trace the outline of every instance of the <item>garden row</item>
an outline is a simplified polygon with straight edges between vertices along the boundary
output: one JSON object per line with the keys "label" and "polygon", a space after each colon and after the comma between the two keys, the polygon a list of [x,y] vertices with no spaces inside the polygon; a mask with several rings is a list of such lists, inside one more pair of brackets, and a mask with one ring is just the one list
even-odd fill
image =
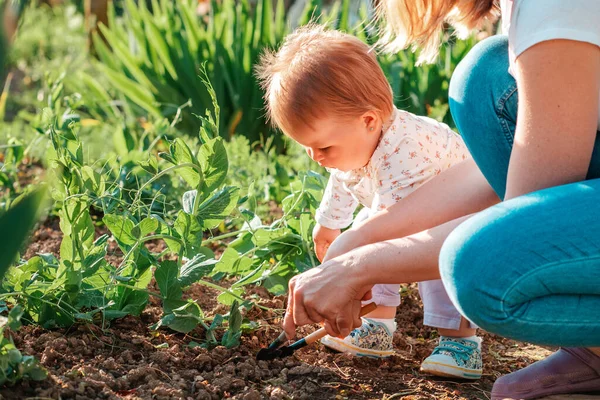
{"label": "garden row", "polygon": [[[259,304],[248,294],[248,286],[261,285],[274,295],[284,294],[291,276],[316,266],[311,237],[314,213],[327,180],[304,157],[265,123],[261,93],[253,73],[253,66],[264,47],[274,48],[291,29],[282,0],[274,6],[270,0],[213,2],[207,15],[197,15],[195,0],[137,2],[124,0],[122,16],[111,8],[107,24],[93,40],[97,59],[88,54],[82,14],[72,3],[52,10],[33,6],[24,9],[22,25],[12,46],[0,109],[4,121],[0,134],[0,238],[4,246],[0,261],[0,310],[9,313],[0,319],[0,329],[17,330],[23,322],[49,329],[92,323],[106,329],[114,319],[140,315],[152,298],[161,302],[162,316],[152,327],[187,333],[200,326],[204,335],[201,347],[239,345],[241,333],[255,330],[258,324],[242,315]],[[449,77],[456,63],[474,42],[457,41],[443,51],[440,63],[415,68],[416,55],[410,52],[380,56],[380,61],[397,96],[398,107],[449,122],[446,93]],[[364,21],[351,26],[351,1],[344,0],[325,11],[320,1],[309,1],[299,24],[307,23],[315,14],[320,22],[353,33],[371,45],[378,41],[376,28]],[[0,344],[0,384],[25,378],[41,379],[45,375],[30,356],[23,356],[7,336]],[[23,241],[40,217],[58,220],[62,235],[58,254],[41,253],[25,259],[20,256]],[[219,292],[217,299],[228,311],[207,317],[196,299],[184,296],[185,288],[198,283]],[[357,11],[359,21],[370,20],[366,6]],[[227,286],[218,283],[227,277]]]}

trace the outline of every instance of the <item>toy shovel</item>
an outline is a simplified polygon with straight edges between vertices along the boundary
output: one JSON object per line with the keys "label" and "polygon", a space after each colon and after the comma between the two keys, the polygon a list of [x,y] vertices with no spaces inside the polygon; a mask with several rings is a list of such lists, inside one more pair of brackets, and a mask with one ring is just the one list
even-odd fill
{"label": "toy shovel", "polygon": [[[297,350],[313,343],[327,335],[325,328],[321,328],[311,334],[287,346],[278,347],[284,342],[286,337],[285,332],[282,332],[274,342],[269,347],[260,349],[256,357],[257,360],[271,360],[277,358],[282,358],[287,357],[294,353]],[[371,303],[361,308],[359,316],[363,316],[375,310],[378,306],[374,303]]]}

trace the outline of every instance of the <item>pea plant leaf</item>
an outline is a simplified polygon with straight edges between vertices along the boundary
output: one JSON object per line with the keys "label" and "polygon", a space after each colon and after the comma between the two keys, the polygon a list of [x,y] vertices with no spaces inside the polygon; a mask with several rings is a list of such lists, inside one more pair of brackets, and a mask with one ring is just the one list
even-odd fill
{"label": "pea plant leaf", "polygon": [[240,342],[242,321],[243,319],[239,309],[240,307],[238,302],[234,301],[231,305],[228,321],[229,325],[227,330],[223,336],[221,344],[227,348],[230,348],[238,346]]}
{"label": "pea plant leaf", "polygon": [[178,280],[180,285],[183,287],[188,286],[204,277],[209,275],[211,273],[218,261],[213,258],[209,258],[204,254],[198,254],[188,261],[182,266]]}
{"label": "pea plant leaf", "polygon": [[204,314],[197,303],[190,299],[181,306],[172,310],[172,312],[162,317],[157,324],[153,325],[151,329],[157,329],[162,326],[166,326],[178,332],[184,333],[188,333],[194,329],[204,318]]}
{"label": "pea plant leaf", "polygon": [[134,228],[136,224],[133,220],[123,215],[112,214],[108,214],[103,217],[103,221],[111,232],[119,245],[122,251],[126,251],[127,248],[135,244],[137,240],[133,233]]}
{"label": "pea plant leaf", "polygon": [[228,170],[228,158],[223,139],[216,137],[218,138],[211,139],[202,145],[199,151],[198,157],[204,176],[204,181],[202,187],[202,191],[205,196],[220,187],[225,180]]}
{"label": "pea plant leaf", "polygon": [[239,198],[239,188],[231,186],[227,186],[215,193],[201,204],[198,208],[197,217],[202,220],[202,229],[211,229],[217,226],[232,213],[236,206]]}
{"label": "pea plant leaf", "polygon": [[171,156],[177,165],[181,165],[188,164],[197,166],[199,168],[194,168],[193,166],[185,167],[179,169],[178,174],[185,180],[187,184],[193,188],[198,188],[203,179],[200,170],[199,172],[200,167],[199,163],[188,146],[182,139],[178,138],[171,142],[170,150]]}
{"label": "pea plant leaf", "polygon": [[20,247],[26,239],[29,232],[37,221],[40,212],[44,202],[46,191],[45,187],[42,187],[25,196],[19,201],[14,203],[12,207],[5,213],[0,216],[0,243],[2,243],[2,250],[0,253],[0,279],[2,278],[11,264],[15,259],[20,249]]}
{"label": "pea plant leaf", "polygon": [[180,299],[182,294],[181,285],[178,280],[179,268],[176,261],[169,260],[160,262],[154,273],[155,279],[158,285],[160,292],[164,299]]}

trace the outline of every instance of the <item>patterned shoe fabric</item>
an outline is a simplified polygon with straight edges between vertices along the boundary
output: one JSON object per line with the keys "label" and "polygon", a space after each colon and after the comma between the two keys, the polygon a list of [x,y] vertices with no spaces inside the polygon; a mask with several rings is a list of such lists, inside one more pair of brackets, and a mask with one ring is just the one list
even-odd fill
{"label": "patterned shoe fabric", "polygon": [[481,378],[482,372],[481,340],[478,336],[474,340],[462,338],[456,338],[441,336],[439,344],[433,351],[431,355],[425,359],[421,365],[421,372],[439,376],[467,379],[477,379]]}
{"label": "patterned shoe fabric", "polygon": [[321,339],[321,343],[329,348],[340,352],[349,353],[358,356],[363,356],[375,358],[379,358],[388,357],[394,354],[393,345],[393,334],[384,323],[383,323],[366,318],[362,318],[363,324],[359,327],[354,329],[348,336],[343,339],[337,338],[328,335]]}

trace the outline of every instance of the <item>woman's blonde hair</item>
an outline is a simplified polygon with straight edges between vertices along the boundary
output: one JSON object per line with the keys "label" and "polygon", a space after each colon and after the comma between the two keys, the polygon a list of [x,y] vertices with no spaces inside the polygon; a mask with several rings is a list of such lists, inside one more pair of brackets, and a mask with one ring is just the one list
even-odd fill
{"label": "woman's blonde hair", "polygon": [[300,28],[286,37],[282,46],[277,52],[265,51],[255,69],[256,75],[264,91],[268,119],[285,132],[289,133],[304,126],[312,127],[311,122],[328,115],[332,115],[339,118],[350,117],[358,117],[368,111],[377,111],[382,119],[388,118],[393,109],[393,96],[391,88],[377,60],[375,52],[371,48],[356,37],[334,30],[327,30],[315,23]]}
{"label": "woman's blonde hair", "polygon": [[396,52],[404,49],[409,46],[422,49],[417,64],[433,62],[438,53],[445,23],[449,23],[454,27],[459,37],[464,37],[471,30],[476,28],[487,19],[497,18],[499,11],[497,0],[381,0],[377,10],[378,18],[383,21],[383,26],[381,39],[378,44],[383,47],[385,51]]}

